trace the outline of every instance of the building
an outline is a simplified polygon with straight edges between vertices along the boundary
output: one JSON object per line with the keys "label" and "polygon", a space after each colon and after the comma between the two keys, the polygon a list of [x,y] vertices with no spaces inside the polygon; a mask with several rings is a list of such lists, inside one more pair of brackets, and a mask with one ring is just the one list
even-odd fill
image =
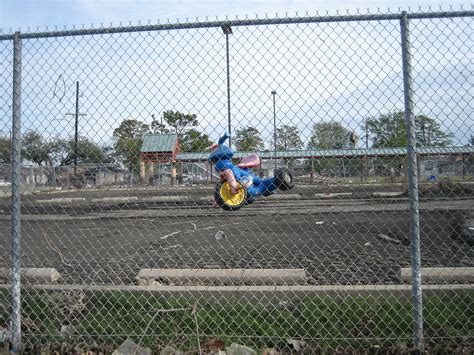
{"label": "building", "polygon": [[[148,183],[153,185],[153,177],[155,173],[154,169],[157,164],[172,164],[170,171],[171,184],[174,185],[176,182],[176,168],[175,163],[177,154],[179,153],[180,145],[178,135],[174,133],[169,133],[167,134],[149,134],[144,136],[143,143],[140,152],[140,182],[143,186]],[[159,172],[160,175],[163,172]]]}

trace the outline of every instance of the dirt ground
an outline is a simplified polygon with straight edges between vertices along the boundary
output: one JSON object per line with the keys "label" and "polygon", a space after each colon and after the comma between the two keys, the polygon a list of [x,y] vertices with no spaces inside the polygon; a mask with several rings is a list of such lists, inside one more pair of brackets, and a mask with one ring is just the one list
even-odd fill
{"label": "dirt ground", "polygon": [[[61,274],[61,283],[88,284],[133,284],[139,269],[156,267],[169,268],[305,268],[308,284],[361,284],[400,283],[400,267],[410,267],[409,203],[402,185],[388,187],[299,187],[287,193],[260,200],[235,212],[227,212],[211,207],[212,188],[198,189],[144,189],[133,191],[84,191],[24,196],[22,208],[23,267],[56,267]],[[474,250],[459,235],[463,222],[472,217],[474,202],[472,191],[463,190],[455,196],[443,193],[421,195],[420,202],[421,253],[422,266],[474,266]],[[10,216],[9,201],[4,200],[0,217],[0,234],[10,236]],[[0,267],[7,267],[9,263],[9,243],[1,243],[0,248]]]}

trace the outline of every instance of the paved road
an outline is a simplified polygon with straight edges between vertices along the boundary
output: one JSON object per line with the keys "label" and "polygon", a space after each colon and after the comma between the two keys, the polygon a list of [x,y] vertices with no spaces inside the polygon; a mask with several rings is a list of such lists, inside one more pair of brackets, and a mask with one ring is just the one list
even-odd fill
{"label": "paved road", "polygon": [[[405,197],[380,197],[366,195],[370,192],[351,189],[331,190],[332,196],[320,196],[318,189],[299,189],[287,194],[265,199],[232,213],[210,208],[211,189],[201,189],[187,195],[178,190],[170,190],[161,195],[151,190],[54,194],[37,195],[24,198],[22,228],[24,257],[23,265],[27,267],[56,267],[61,273],[63,283],[99,283],[132,284],[139,269],[155,267],[186,268],[305,268],[309,284],[344,284],[399,283],[399,269],[410,265],[408,201]],[[474,249],[456,237],[461,223],[472,216],[474,197],[469,194],[456,197],[441,197],[422,199],[420,218],[421,224],[422,266],[474,266]],[[8,201],[4,201],[0,218],[0,234],[6,236],[10,234]],[[9,243],[0,243],[0,265],[8,266]]]}

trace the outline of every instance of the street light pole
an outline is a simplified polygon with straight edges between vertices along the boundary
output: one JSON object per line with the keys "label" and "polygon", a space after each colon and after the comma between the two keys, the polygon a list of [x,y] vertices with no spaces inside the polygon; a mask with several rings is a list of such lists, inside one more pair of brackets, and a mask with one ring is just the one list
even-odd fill
{"label": "street light pole", "polygon": [[275,95],[276,97],[276,92],[275,90],[271,92],[271,93],[273,97],[273,104],[274,132],[274,158],[275,170],[277,167],[277,141],[276,122],[276,102]]}
{"label": "street light pole", "polygon": [[77,81],[76,84],[76,97],[75,118],[75,128],[74,155],[74,173],[76,176],[77,172],[78,150],[78,126],[79,106],[79,81]]}
{"label": "street light pole", "polygon": [[229,147],[231,147],[232,132],[231,131],[231,116],[230,95],[230,69],[229,60],[230,62],[229,55],[229,34],[233,34],[232,29],[230,25],[224,25],[221,27],[226,37],[226,56],[227,78],[227,92],[228,114],[228,132],[230,137],[229,140]]}
{"label": "street light pole", "polygon": [[365,124],[365,140],[366,150],[368,150],[368,141],[369,137],[368,128],[368,120],[366,117]]}

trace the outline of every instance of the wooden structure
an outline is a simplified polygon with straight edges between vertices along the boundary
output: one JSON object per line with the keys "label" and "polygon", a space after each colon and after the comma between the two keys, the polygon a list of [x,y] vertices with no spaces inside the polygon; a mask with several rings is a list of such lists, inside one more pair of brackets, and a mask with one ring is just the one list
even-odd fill
{"label": "wooden structure", "polygon": [[140,181],[143,186],[146,182],[152,180],[153,176],[153,172],[155,164],[164,163],[172,163],[173,167],[171,171],[171,183],[173,186],[176,182],[176,166],[175,166],[177,154],[179,153],[180,146],[179,142],[178,135],[174,133],[169,133],[165,134],[149,134],[144,136],[143,143],[140,152]]}
{"label": "wooden structure", "polygon": [[140,152],[140,161],[146,163],[171,163],[176,161],[176,157],[179,151],[179,142],[178,135],[173,133],[168,134],[148,134],[144,136],[143,143]]}

